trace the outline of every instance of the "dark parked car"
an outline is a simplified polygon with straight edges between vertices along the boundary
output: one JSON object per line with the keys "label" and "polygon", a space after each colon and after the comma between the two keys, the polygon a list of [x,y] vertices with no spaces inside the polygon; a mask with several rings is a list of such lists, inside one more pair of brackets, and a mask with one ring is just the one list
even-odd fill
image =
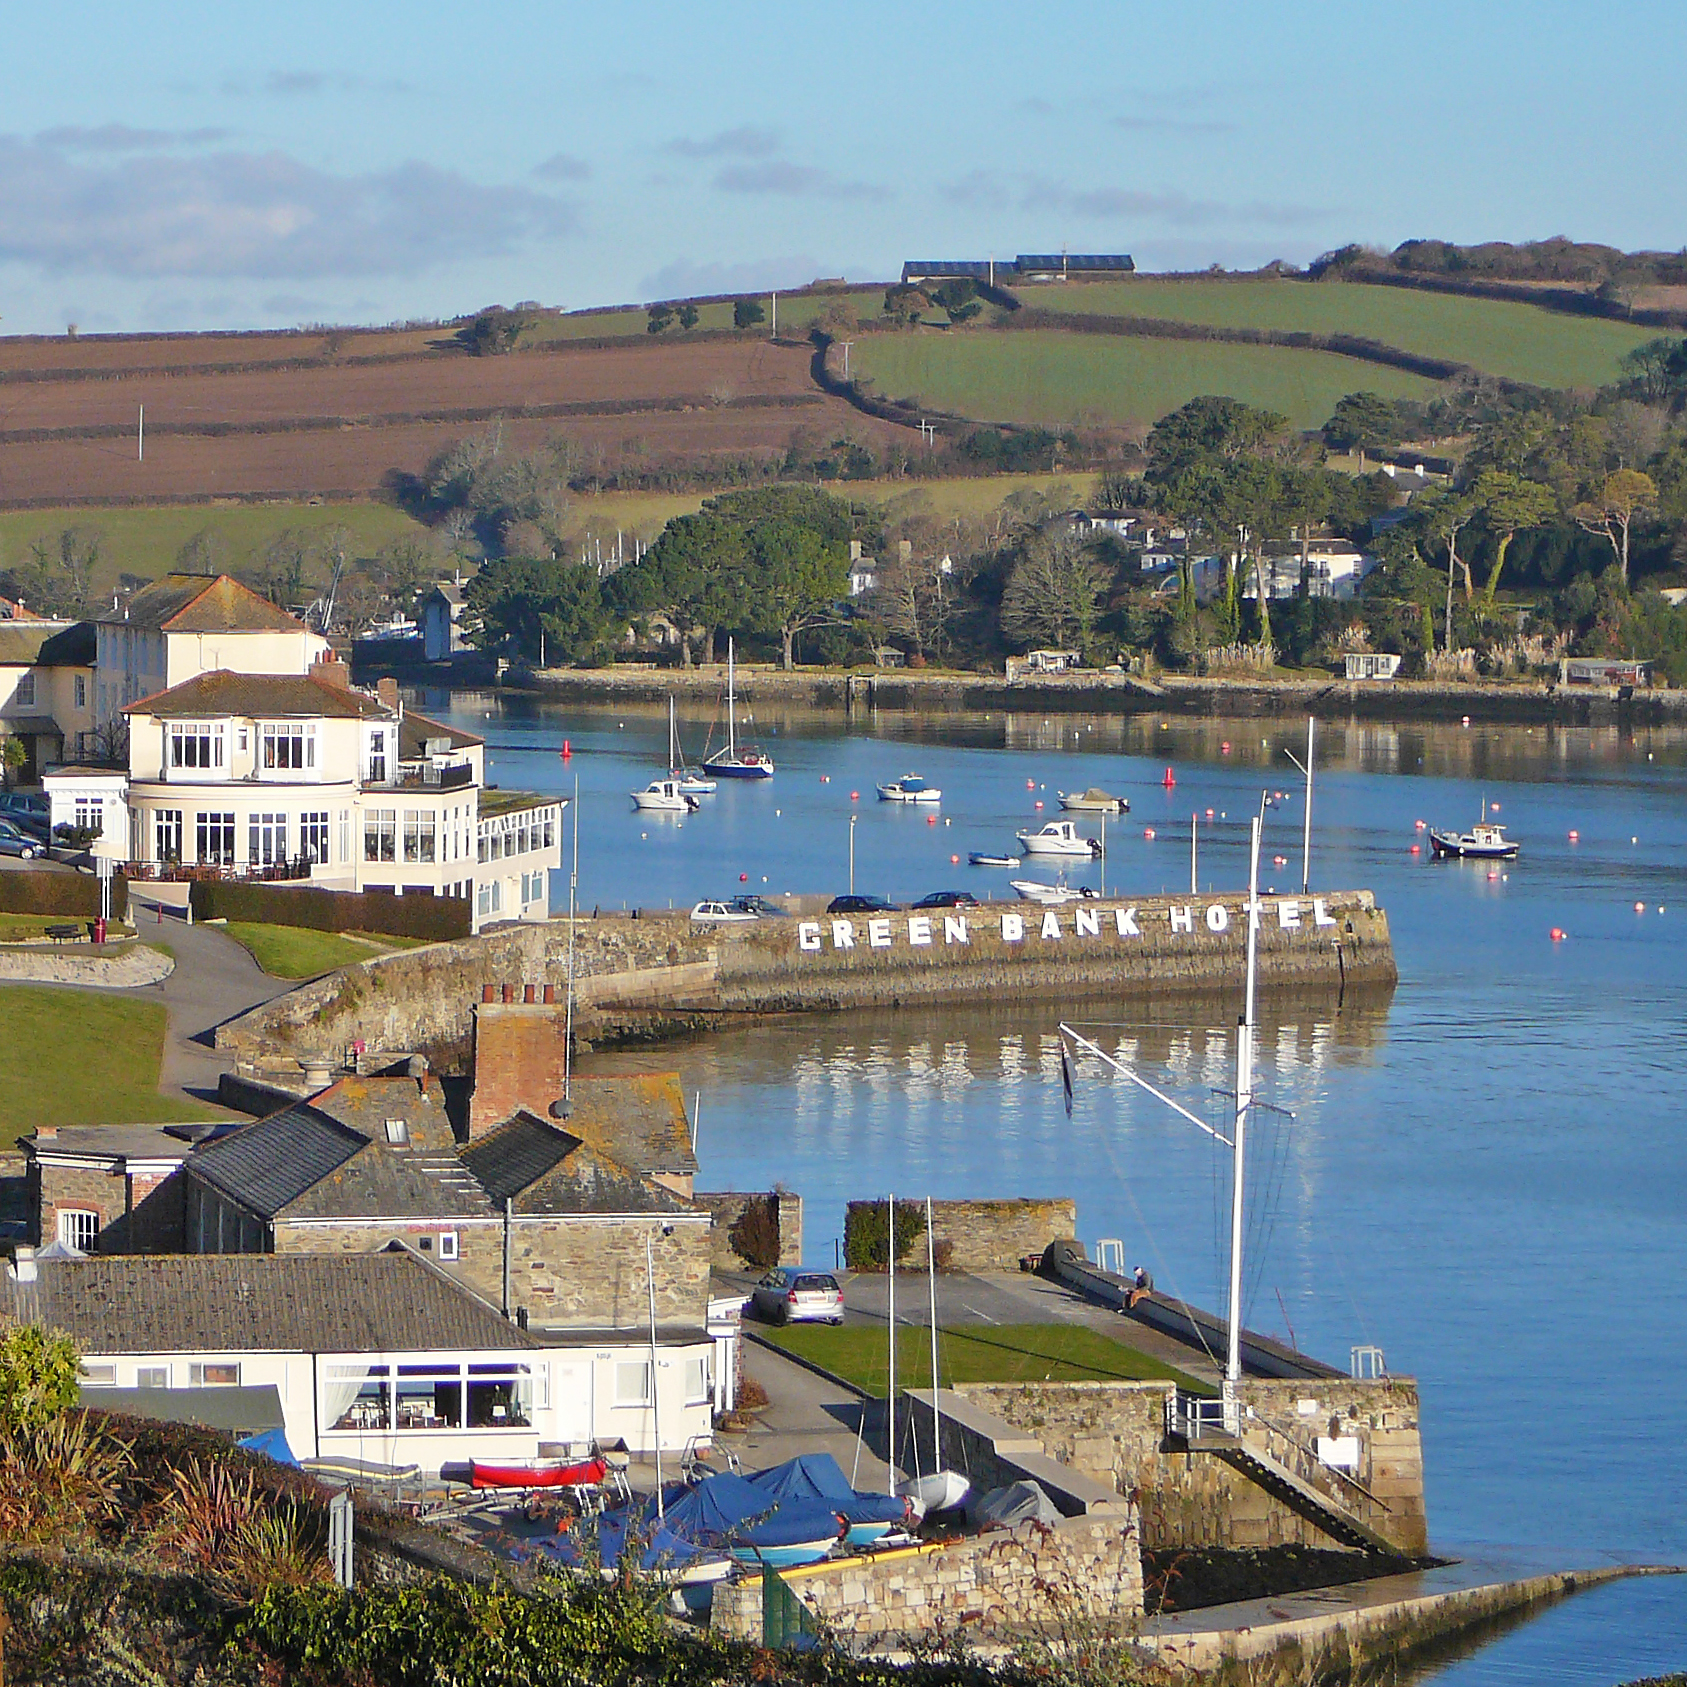
{"label": "dark parked car", "polygon": [[758,894],[745,894],[732,898],[731,907],[761,917],[784,917],[786,911]]}
{"label": "dark parked car", "polygon": [[50,809],[47,800],[39,795],[14,792],[0,793],[0,817],[45,842],[50,838]]}
{"label": "dark parked car", "polygon": [[914,910],[941,909],[978,906],[978,899],[969,892],[962,890],[944,890],[931,893],[910,905]]}
{"label": "dark parked car", "polygon": [[0,855],[14,855],[27,861],[45,853],[45,844],[32,834],[21,829],[10,820],[0,818]]}
{"label": "dark parked car", "polygon": [[894,905],[882,898],[871,895],[854,893],[837,896],[829,903],[826,912],[830,914],[878,914],[894,911]]}

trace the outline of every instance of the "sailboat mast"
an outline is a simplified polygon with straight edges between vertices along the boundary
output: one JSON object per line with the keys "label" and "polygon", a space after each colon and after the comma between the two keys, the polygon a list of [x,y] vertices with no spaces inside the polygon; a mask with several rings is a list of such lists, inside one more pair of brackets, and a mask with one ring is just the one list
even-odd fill
{"label": "sailboat mast", "polygon": [[930,1321],[931,1376],[933,1419],[933,1475],[942,1469],[940,1422],[937,1322],[937,1307],[935,1291],[935,1250],[933,1230],[933,1204],[930,1195],[926,1199],[926,1229],[928,1260],[928,1282]]}
{"label": "sailboat mast", "polygon": [[670,773],[677,776],[680,765],[677,737],[676,706],[674,696],[670,693]]}
{"label": "sailboat mast", "polygon": [[733,640],[729,636],[727,711],[728,741],[728,760],[736,761],[735,714],[735,677]]}
{"label": "sailboat mast", "polygon": [[1233,1169],[1227,1359],[1223,1390],[1226,1428],[1232,1435],[1240,1432],[1239,1384],[1241,1380],[1242,1266],[1244,1208],[1245,1137],[1248,1112],[1252,1105],[1258,915],[1258,878],[1261,820],[1257,814],[1251,821],[1251,856],[1247,921],[1247,974],[1244,1012],[1238,1024],[1236,1089],[1233,1140]]}
{"label": "sailboat mast", "polygon": [[888,1322],[889,1326],[889,1344],[887,1406],[887,1441],[888,1493],[895,1494],[895,1464],[896,1452],[895,1425],[896,1347],[894,1205],[894,1194],[887,1199]]}

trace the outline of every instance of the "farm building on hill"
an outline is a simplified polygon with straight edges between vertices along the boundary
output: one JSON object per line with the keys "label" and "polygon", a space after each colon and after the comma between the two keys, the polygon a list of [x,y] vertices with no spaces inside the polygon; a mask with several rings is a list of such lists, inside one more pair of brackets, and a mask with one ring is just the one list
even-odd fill
{"label": "farm building on hill", "polygon": [[928,282],[971,280],[989,285],[1069,280],[1134,273],[1134,259],[1128,254],[1081,254],[1064,252],[1056,254],[1021,254],[1012,260],[912,260],[904,263],[901,277],[903,285],[922,285]]}

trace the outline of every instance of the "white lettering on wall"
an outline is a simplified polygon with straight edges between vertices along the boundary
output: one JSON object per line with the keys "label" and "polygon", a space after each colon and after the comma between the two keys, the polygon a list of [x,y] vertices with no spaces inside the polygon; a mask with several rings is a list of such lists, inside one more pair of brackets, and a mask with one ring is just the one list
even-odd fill
{"label": "white lettering on wall", "polygon": [[1097,936],[1100,930],[1099,915],[1097,911],[1080,907],[1075,912],[1075,934],[1079,936]]}
{"label": "white lettering on wall", "polygon": [[1045,940],[1052,939],[1059,940],[1062,936],[1062,931],[1058,917],[1054,910],[1050,909],[1044,912],[1042,919],[1040,931],[1040,937]]}
{"label": "white lettering on wall", "polygon": [[1142,935],[1136,921],[1136,908],[1133,906],[1127,909],[1114,909],[1117,932],[1120,937],[1133,937]]}
{"label": "white lettering on wall", "polygon": [[911,946],[929,946],[932,941],[931,919],[926,916],[912,916],[908,922],[908,935]]}
{"label": "white lettering on wall", "polygon": [[1314,925],[1320,927],[1333,926],[1337,924],[1336,920],[1327,914],[1324,899],[1314,898],[1313,905]]}
{"label": "white lettering on wall", "polygon": [[1227,930],[1229,925],[1229,913],[1223,904],[1210,904],[1205,911],[1205,922],[1209,930],[1215,933],[1221,933]]}
{"label": "white lettering on wall", "polygon": [[1175,934],[1179,932],[1193,933],[1193,909],[1188,906],[1172,906],[1169,911],[1171,931]]}
{"label": "white lettering on wall", "polygon": [[891,924],[889,918],[876,918],[868,921],[869,944],[873,948],[888,948],[892,945]]}
{"label": "white lettering on wall", "polygon": [[846,920],[833,920],[832,925],[832,942],[835,950],[852,949],[854,945],[854,935],[852,923]]}
{"label": "white lettering on wall", "polygon": [[822,948],[821,927],[818,922],[803,922],[798,926],[799,946],[804,951],[818,951]]}
{"label": "white lettering on wall", "polygon": [[1284,900],[1278,903],[1278,913],[1280,929],[1288,930],[1299,929],[1301,925],[1301,913],[1298,901],[1292,900]]}
{"label": "white lettering on wall", "polygon": [[1004,942],[1020,942],[1024,936],[1024,918],[1018,913],[1004,913],[1001,917],[1001,937]]}
{"label": "white lettering on wall", "polygon": [[968,922],[965,917],[944,916],[944,940],[946,945],[952,943],[969,944]]}

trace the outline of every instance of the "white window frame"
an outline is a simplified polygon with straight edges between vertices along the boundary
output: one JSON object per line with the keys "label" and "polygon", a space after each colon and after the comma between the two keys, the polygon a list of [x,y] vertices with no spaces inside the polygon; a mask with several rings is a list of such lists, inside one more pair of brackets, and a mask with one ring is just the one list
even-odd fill
{"label": "white window frame", "polygon": [[[218,1360],[216,1361],[192,1362],[189,1366],[189,1386],[194,1388],[207,1387],[241,1387],[241,1365],[239,1361]],[[232,1380],[207,1380],[207,1372],[214,1371],[233,1371]]]}
{"label": "white window frame", "polygon": [[284,811],[253,811],[248,818],[248,859],[250,865],[284,865],[288,860],[288,838],[290,827],[290,816]]}
{"label": "white window frame", "polygon": [[157,1366],[137,1365],[135,1387],[140,1388],[168,1388],[170,1384],[170,1367],[166,1364]]}
{"label": "white window frame", "polygon": [[36,674],[32,671],[26,671],[18,677],[13,702],[20,707],[32,707],[36,705]]}
{"label": "white window frame", "polygon": [[398,1146],[407,1145],[409,1141],[408,1123],[404,1118],[386,1118],[385,1123],[385,1140],[390,1145]]}
{"label": "white window frame", "polygon": [[[686,1358],[684,1362],[684,1403],[691,1406],[711,1403],[713,1398],[710,1353],[706,1352],[699,1356]],[[694,1373],[701,1381],[695,1389],[693,1382]]]}
{"label": "white window frame", "polygon": [[192,775],[221,774],[225,767],[225,725],[219,721],[171,721],[167,727],[167,771],[171,774],[184,771]]}
{"label": "white window frame", "polygon": [[231,865],[238,861],[238,835],[235,812],[221,810],[217,811],[197,811],[196,816],[196,858],[198,862]]}
{"label": "white window frame", "polygon": [[113,1363],[96,1362],[92,1363],[84,1361],[80,1367],[80,1381],[83,1387],[95,1388],[102,1387],[115,1387],[117,1383],[117,1366]]}
{"label": "white window frame", "polygon": [[328,811],[306,811],[299,816],[299,844],[301,857],[307,861],[327,865],[330,859],[330,816]]}
{"label": "white window frame", "polygon": [[153,811],[154,827],[154,860],[162,866],[172,859],[181,862],[184,840],[183,810],[178,809],[157,809]]}
{"label": "white window frame", "polygon": [[270,722],[260,724],[258,766],[258,774],[261,779],[283,782],[315,779],[317,767],[317,730],[314,722]]}
{"label": "white window frame", "polygon": [[451,1230],[438,1232],[438,1259],[447,1262],[457,1261],[460,1257],[458,1232]]}

